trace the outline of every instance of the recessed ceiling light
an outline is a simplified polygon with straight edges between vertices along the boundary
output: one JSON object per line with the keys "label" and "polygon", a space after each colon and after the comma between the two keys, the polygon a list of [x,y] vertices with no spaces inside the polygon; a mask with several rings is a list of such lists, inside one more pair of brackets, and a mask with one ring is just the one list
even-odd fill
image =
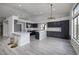
{"label": "recessed ceiling light", "polygon": [[53,8],[53,12],[54,11],[57,9]]}
{"label": "recessed ceiling light", "polygon": [[21,7],[23,5],[19,4],[18,6]]}
{"label": "recessed ceiling light", "polygon": [[41,15],[43,12],[40,12]]}

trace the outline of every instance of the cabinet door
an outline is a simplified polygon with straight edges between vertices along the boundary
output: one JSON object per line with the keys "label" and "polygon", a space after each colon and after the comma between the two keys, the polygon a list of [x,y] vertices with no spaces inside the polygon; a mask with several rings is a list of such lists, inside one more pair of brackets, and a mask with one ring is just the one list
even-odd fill
{"label": "cabinet door", "polygon": [[69,38],[69,21],[68,20],[66,21],[62,21],[61,24],[61,28],[62,28],[61,32],[63,37],[65,38]]}
{"label": "cabinet door", "polygon": [[47,26],[50,27],[60,27],[61,26],[61,22],[48,22]]}
{"label": "cabinet door", "polygon": [[47,36],[50,37],[55,37],[62,38],[61,32],[59,32],[47,31]]}
{"label": "cabinet door", "polygon": [[32,26],[32,28],[37,28],[37,24],[31,24]]}
{"label": "cabinet door", "polygon": [[54,22],[48,22],[47,25],[47,27],[53,27],[54,26]]}

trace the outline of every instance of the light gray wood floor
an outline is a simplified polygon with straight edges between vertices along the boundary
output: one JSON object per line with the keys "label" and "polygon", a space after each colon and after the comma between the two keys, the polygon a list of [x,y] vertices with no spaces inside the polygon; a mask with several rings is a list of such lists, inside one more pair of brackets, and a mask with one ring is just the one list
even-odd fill
{"label": "light gray wood floor", "polygon": [[49,37],[45,39],[44,39],[40,41],[41,40],[37,40],[33,38],[32,37],[30,44],[25,45],[25,46],[13,48],[9,48],[11,47],[8,45],[7,45],[9,41],[8,40],[7,38],[0,38],[0,55],[75,55],[76,54],[72,46],[71,45],[69,40],[64,39],[54,38]]}

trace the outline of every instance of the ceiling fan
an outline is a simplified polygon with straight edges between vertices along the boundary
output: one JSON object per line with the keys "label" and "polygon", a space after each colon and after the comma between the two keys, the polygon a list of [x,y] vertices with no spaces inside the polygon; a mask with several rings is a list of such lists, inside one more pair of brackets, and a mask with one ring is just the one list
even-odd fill
{"label": "ceiling fan", "polygon": [[54,19],[56,18],[52,16],[52,8],[53,4],[50,4],[50,8],[51,6],[50,11],[50,17],[49,15],[48,19]]}

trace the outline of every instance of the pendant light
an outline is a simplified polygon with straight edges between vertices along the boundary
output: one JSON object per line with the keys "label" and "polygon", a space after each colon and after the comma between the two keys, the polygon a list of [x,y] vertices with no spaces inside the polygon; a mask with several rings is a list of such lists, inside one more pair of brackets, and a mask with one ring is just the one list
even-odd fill
{"label": "pendant light", "polygon": [[50,4],[50,17],[49,15],[48,19],[54,19],[56,18],[52,16],[52,8],[53,4]]}

